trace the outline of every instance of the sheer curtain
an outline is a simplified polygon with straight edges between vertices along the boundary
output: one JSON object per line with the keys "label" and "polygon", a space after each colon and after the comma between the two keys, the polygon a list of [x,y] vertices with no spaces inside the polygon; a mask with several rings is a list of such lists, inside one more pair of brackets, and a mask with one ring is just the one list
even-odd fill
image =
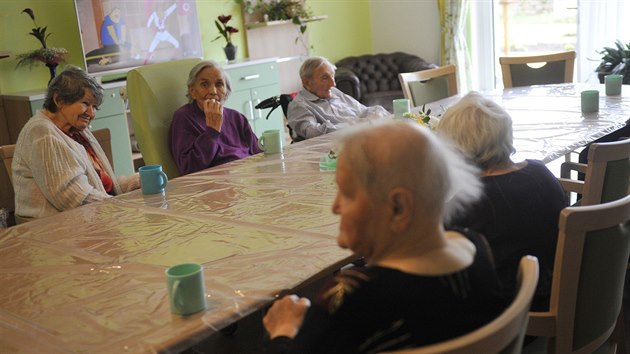
{"label": "sheer curtain", "polygon": [[597,52],[602,50],[603,47],[614,47],[615,40],[620,40],[625,44],[630,43],[630,20],[628,17],[630,14],[630,1],[624,0],[578,0],[578,34],[577,45],[578,59],[577,79],[580,83],[589,80],[597,81],[597,76],[594,71],[600,61],[600,56]]}
{"label": "sheer curtain", "polygon": [[472,80],[469,74],[471,69],[469,50],[467,46],[466,33],[465,29],[468,14],[469,0],[438,0],[438,6],[440,14],[441,35],[442,65],[453,64],[457,65],[457,74],[458,88],[459,92],[466,92],[470,89]]}

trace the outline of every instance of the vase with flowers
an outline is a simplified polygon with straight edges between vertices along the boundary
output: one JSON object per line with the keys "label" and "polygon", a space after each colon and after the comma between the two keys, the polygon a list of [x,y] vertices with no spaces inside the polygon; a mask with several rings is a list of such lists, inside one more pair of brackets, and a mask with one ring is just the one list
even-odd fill
{"label": "vase with flowers", "polygon": [[29,34],[36,38],[41,44],[43,47],[32,51],[17,55],[16,59],[18,60],[17,67],[24,66],[33,67],[39,62],[43,63],[49,68],[50,79],[48,83],[56,76],[56,71],[57,67],[65,58],[68,53],[67,49],[61,48],[48,47],[47,42],[48,38],[52,33],[46,34],[47,27],[39,27],[35,21],[34,10],[27,8],[21,12],[27,14],[32,20],[35,26]]}
{"label": "vase with flowers", "polygon": [[220,15],[215,22],[216,26],[219,31],[220,35],[216,37],[213,41],[215,41],[223,37],[226,42],[226,46],[223,48],[228,61],[234,61],[236,56],[237,46],[234,46],[231,39],[232,34],[238,32],[238,29],[227,24],[232,19],[232,15]]}

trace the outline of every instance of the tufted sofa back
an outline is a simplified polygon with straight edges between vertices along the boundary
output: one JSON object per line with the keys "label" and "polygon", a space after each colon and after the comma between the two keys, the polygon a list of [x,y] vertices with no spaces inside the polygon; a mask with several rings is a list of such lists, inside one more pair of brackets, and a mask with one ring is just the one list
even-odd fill
{"label": "tufted sofa back", "polygon": [[348,69],[355,73],[360,81],[360,90],[364,93],[371,93],[381,91],[395,91],[402,90],[398,78],[398,74],[404,72],[410,72],[423,70],[438,67],[434,64],[431,64],[414,55],[398,52],[388,54],[365,55],[345,58],[336,63],[337,68],[343,67]]}
{"label": "tufted sofa back", "polygon": [[[336,63],[338,69],[335,77],[338,88],[368,106],[379,104],[390,110],[391,98],[403,98],[402,90],[398,77],[399,73],[419,71],[438,67],[434,65],[417,56],[401,52],[395,52],[387,54],[371,54],[344,58]],[[353,81],[348,78],[350,71],[353,75]]]}

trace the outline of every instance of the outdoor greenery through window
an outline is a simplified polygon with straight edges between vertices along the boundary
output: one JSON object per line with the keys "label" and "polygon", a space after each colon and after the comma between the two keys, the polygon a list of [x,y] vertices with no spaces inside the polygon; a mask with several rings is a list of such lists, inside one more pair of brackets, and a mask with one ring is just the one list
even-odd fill
{"label": "outdoor greenery through window", "polygon": [[515,56],[540,55],[576,49],[577,22],[577,0],[494,0],[494,18],[496,69],[496,81],[499,87],[503,85],[498,60],[499,56]]}

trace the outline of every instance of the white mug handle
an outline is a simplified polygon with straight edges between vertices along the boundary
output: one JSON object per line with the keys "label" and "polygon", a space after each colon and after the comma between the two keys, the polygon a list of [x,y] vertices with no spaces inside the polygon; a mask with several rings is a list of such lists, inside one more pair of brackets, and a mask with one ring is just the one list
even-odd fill
{"label": "white mug handle", "polygon": [[265,150],[264,143],[264,139],[265,141],[264,137],[266,136],[262,135],[259,139],[258,144],[259,148],[264,151]]}

